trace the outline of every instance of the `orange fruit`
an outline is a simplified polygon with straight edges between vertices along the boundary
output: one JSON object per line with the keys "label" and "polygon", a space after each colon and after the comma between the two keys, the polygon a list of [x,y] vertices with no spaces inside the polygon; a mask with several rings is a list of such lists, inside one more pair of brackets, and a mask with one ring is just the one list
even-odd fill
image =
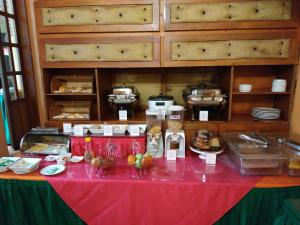
{"label": "orange fruit", "polygon": [[136,160],[136,157],[133,155],[129,155],[127,159],[128,165],[134,165]]}
{"label": "orange fruit", "polygon": [[91,161],[91,165],[95,168],[99,168],[100,164],[100,160],[97,156],[95,159],[94,157]]}

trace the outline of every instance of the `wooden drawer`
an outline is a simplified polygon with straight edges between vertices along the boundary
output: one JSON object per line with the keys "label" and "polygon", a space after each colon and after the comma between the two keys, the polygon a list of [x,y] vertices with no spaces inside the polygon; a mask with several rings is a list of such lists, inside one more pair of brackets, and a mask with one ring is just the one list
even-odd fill
{"label": "wooden drawer", "polygon": [[75,34],[71,35],[41,35],[39,40],[40,48],[40,56],[43,68],[57,68],[100,67],[156,67],[160,66],[160,39],[158,35],[134,34],[119,34],[116,36],[112,36],[112,34],[92,34],[86,35]]}
{"label": "wooden drawer", "polygon": [[292,64],[297,62],[296,49],[297,51],[296,33],[292,30],[256,30],[246,31],[212,31],[196,32],[174,33],[166,35],[164,41],[165,56],[164,65],[167,66],[198,66],[221,65],[249,65],[288,64]]}
{"label": "wooden drawer", "polygon": [[76,0],[65,1],[53,0],[41,0],[36,2],[35,3],[35,12],[37,24],[37,29],[39,33],[59,33],[82,32],[112,32],[135,31],[154,31],[159,29],[159,0],[128,0],[124,1],[120,0],[113,1],[99,0]]}
{"label": "wooden drawer", "polygon": [[219,29],[271,28],[280,28],[297,27],[296,18],[296,9],[297,11],[296,1],[288,0],[224,0],[164,0],[164,10],[166,14],[164,18],[165,28],[167,30],[196,30]]}

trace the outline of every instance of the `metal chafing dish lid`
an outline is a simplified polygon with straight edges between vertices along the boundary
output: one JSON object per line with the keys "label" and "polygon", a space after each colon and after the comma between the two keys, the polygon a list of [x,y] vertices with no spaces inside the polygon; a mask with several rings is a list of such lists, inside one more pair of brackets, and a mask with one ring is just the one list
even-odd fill
{"label": "metal chafing dish lid", "polygon": [[113,95],[114,94],[131,94],[135,92],[135,88],[132,86],[125,86],[124,82],[122,86],[116,86],[112,88]]}
{"label": "metal chafing dish lid", "polygon": [[167,101],[174,100],[174,98],[175,97],[166,95],[161,94],[154,96],[150,96],[148,99],[148,100],[153,101]]}

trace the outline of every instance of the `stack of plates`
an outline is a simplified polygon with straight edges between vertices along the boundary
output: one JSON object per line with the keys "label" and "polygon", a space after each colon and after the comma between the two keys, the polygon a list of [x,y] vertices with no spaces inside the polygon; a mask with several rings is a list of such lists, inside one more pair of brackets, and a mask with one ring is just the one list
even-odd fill
{"label": "stack of plates", "polygon": [[14,173],[19,174],[25,174],[30,173],[34,171],[38,168],[41,161],[41,159],[39,158],[21,158],[21,159],[17,161],[11,165],[10,164],[9,169],[13,171]]}
{"label": "stack of plates", "polygon": [[279,119],[280,117],[280,109],[275,108],[263,107],[254,107],[256,108],[252,108],[252,110],[251,115],[256,118],[261,119]]}

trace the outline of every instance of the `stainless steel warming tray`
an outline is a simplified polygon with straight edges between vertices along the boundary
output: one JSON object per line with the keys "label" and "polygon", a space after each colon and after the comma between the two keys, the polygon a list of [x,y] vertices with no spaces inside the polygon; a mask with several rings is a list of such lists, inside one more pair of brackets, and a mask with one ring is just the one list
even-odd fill
{"label": "stainless steel warming tray", "polygon": [[199,84],[201,85],[193,86],[187,86],[187,87],[183,92],[183,97],[187,105],[187,107],[191,112],[192,120],[195,120],[198,115],[200,110],[207,110],[214,114],[216,114],[218,118],[220,116],[219,115],[224,108],[226,104],[226,99],[227,95],[223,93],[221,89],[217,88],[211,88],[204,84]]}
{"label": "stainless steel warming tray", "polygon": [[22,139],[20,145],[20,150],[23,152],[33,154],[43,154],[47,155],[52,154],[57,154],[69,152],[70,144],[70,139],[69,135],[64,134],[60,133],[59,134],[57,130],[49,129],[45,130],[41,129],[33,129],[33,130],[25,134]]}

